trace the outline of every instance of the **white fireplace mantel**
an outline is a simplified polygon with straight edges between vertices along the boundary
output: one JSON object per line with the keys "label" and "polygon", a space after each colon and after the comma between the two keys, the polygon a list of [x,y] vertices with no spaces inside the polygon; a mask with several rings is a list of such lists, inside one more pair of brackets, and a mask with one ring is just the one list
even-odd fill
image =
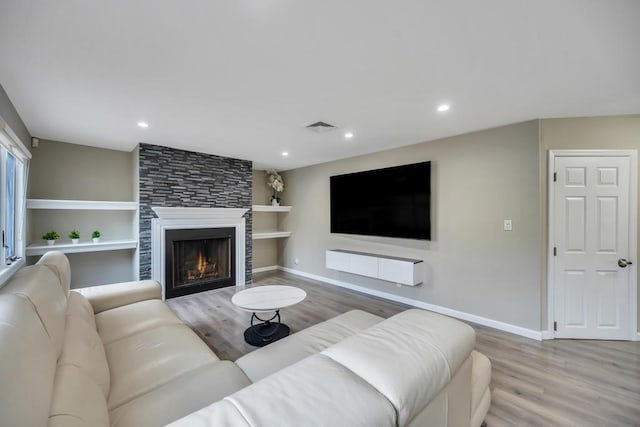
{"label": "white fireplace mantel", "polygon": [[183,219],[187,220],[196,219],[211,219],[215,220],[234,219],[240,219],[249,209],[237,208],[199,208],[177,207],[152,207],[152,209],[160,219],[171,219],[176,220]]}
{"label": "white fireplace mantel", "polygon": [[245,220],[244,215],[249,209],[237,208],[196,208],[174,207],[151,207],[158,217],[152,219],[151,240],[152,252],[151,267],[152,279],[156,280],[162,284],[163,294],[164,299],[165,280],[164,276],[165,272],[165,231],[170,229],[199,228],[235,228],[235,248],[236,286],[245,286]]}

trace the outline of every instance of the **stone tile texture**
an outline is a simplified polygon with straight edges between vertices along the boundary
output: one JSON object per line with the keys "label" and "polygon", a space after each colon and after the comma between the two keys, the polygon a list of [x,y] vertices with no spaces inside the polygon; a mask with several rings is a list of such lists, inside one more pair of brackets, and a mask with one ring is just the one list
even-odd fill
{"label": "stone tile texture", "polygon": [[140,279],[151,279],[151,219],[157,218],[151,207],[159,206],[166,207],[245,208],[250,210],[245,214],[246,224],[246,257],[245,278],[247,285],[252,279],[252,161],[243,160],[175,149],[167,147],[141,143],[139,147],[139,241]]}

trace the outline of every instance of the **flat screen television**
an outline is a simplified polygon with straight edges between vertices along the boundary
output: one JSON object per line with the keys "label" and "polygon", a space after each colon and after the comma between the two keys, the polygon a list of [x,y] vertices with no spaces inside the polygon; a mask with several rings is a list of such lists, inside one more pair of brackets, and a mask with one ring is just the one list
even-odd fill
{"label": "flat screen television", "polygon": [[431,186],[431,162],[418,163],[334,176],[330,176],[330,215],[331,233],[336,233],[403,238],[425,240],[431,240],[430,204]]}

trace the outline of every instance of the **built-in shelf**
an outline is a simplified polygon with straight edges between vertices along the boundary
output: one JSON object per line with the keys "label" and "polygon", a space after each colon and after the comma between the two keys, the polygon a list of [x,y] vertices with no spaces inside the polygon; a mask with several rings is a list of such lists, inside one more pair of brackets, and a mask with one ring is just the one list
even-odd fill
{"label": "built-in shelf", "polygon": [[120,201],[68,200],[42,199],[27,199],[27,209],[40,209],[63,210],[107,210],[130,211],[135,211],[138,205],[137,202]]}
{"label": "built-in shelf", "polygon": [[292,232],[286,231],[274,231],[272,232],[260,232],[254,233],[253,232],[252,237],[254,240],[265,239],[282,238],[291,236]]}
{"label": "built-in shelf", "polygon": [[137,246],[137,240],[133,239],[129,239],[125,240],[107,240],[94,243],[92,241],[82,242],[75,244],[68,242],[57,242],[53,245],[49,245],[45,242],[35,243],[27,246],[26,251],[26,256],[33,256],[42,255],[50,251],[60,251],[64,253],[81,253],[90,252],[109,251],[127,249],[135,249]]}
{"label": "built-in shelf", "polygon": [[292,207],[290,206],[282,206],[262,205],[253,205],[251,209],[255,212],[287,212],[291,211]]}
{"label": "built-in shelf", "polygon": [[[292,232],[288,231],[260,231],[252,233],[252,239],[255,240],[266,239],[285,238],[291,236]],[[284,206],[262,205],[252,205],[252,212],[262,212],[283,213],[290,212],[292,208],[291,206]]]}

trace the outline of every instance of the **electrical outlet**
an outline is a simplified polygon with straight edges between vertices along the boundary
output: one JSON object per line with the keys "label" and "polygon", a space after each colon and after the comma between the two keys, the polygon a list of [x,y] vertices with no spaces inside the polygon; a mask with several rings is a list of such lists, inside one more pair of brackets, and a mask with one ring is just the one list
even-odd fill
{"label": "electrical outlet", "polygon": [[504,231],[512,231],[512,220],[510,219],[505,219],[504,222],[504,227],[503,225]]}
{"label": "electrical outlet", "polygon": [[299,259],[297,258],[295,258],[294,263],[296,265],[300,264],[299,263]]}

